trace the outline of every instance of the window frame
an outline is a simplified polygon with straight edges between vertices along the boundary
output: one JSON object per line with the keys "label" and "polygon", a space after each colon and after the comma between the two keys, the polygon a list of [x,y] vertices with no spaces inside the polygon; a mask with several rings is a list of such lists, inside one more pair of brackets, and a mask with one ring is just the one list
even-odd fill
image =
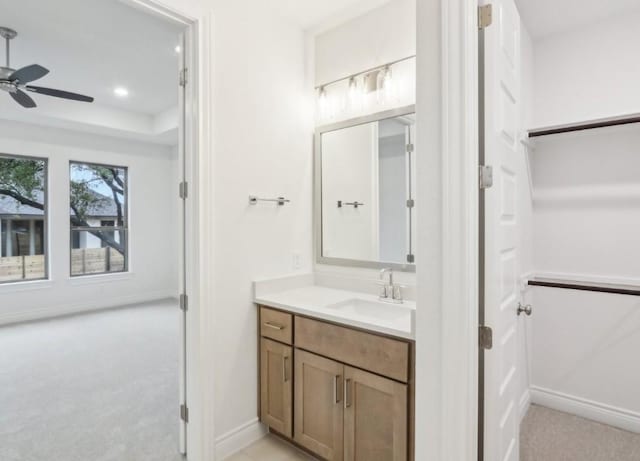
{"label": "window frame", "polygon": [[[44,257],[44,276],[40,278],[0,281],[0,286],[4,286],[34,282],[46,281],[50,281],[50,257],[49,252],[50,248],[49,235],[50,235],[49,228],[49,158],[40,156],[20,154],[11,154],[0,151],[0,157],[14,159],[32,161],[41,161],[44,163],[43,178],[43,246],[42,248]],[[2,238],[1,227],[0,229],[0,239]]]}
{"label": "window frame", "polygon": [[[129,214],[129,172],[130,168],[127,166],[88,161],[74,160],[69,160],[68,173],[68,199],[69,219],[68,223],[69,227],[69,246],[68,250],[69,264],[69,275],[71,279],[79,279],[96,276],[120,275],[130,273],[130,253],[129,236],[130,232],[129,223],[130,219]],[[124,198],[123,214],[124,226],[100,226],[78,227],[72,226],[70,221],[71,213],[71,201],[72,185],[71,170],[73,165],[94,166],[119,169],[124,170],[125,175],[123,192]],[[79,232],[89,232],[95,230],[100,230],[106,232],[120,232],[124,243],[124,268],[120,271],[108,271],[80,274],[73,274],[73,239],[74,231]],[[104,221],[101,216],[100,222]]]}

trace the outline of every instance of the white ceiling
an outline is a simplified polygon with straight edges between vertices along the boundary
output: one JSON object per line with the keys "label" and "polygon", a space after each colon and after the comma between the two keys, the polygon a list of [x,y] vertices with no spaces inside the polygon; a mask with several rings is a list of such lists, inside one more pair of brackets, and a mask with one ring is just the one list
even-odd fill
{"label": "white ceiling", "polygon": [[522,18],[533,38],[537,39],[582,26],[586,26],[608,17],[623,14],[629,11],[640,11],[640,0],[515,0]]}
{"label": "white ceiling", "polygon": [[328,22],[332,23],[334,22],[339,23],[355,17],[391,1],[392,0],[269,0],[270,6],[279,13],[304,29],[310,29],[323,26]]}
{"label": "white ceiling", "polygon": [[[0,0],[0,26],[11,27],[20,33],[12,43],[11,68],[37,63],[49,69],[51,73],[33,84],[86,94],[95,97],[95,106],[106,106],[140,114],[155,115],[177,104],[178,56],[175,51],[181,28],[135,9],[115,0]],[[131,95],[125,99],[119,99],[112,93],[115,86],[125,86]],[[0,94],[0,107],[13,102],[6,94]],[[4,65],[4,44],[0,49],[0,62]],[[33,95],[37,103],[46,96]],[[68,105],[83,104],[75,102],[64,102]]]}

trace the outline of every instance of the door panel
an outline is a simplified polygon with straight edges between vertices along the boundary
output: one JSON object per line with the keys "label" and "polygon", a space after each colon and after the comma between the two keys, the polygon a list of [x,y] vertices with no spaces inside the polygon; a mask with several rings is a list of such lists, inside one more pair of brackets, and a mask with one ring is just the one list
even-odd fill
{"label": "door panel", "polygon": [[293,385],[291,372],[293,348],[262,337],[261,342],[261,421],[276,431],[288,437],[292,437],[292,401]]}
{"label": "door panel", "polygon": [[519,427],[517,389],[518,375],[520,371],[517,361],[517,304],[518,298],[517,283],[520,252],[518,234],[517,192],[523,179],[517,176],[518,150],[520,125],[520,18],[513,0],[492,0],[494,23],[484,30],[485,152],[485,164],[493,166],[495,184],[485,192],[485,324],[493,328],[493,349],[485,351],[485,393],[484,438],[485,446],[484,459],[490,461],[517,461],[519,457]]}
{"label": "door panel", "polygon": [[344,445],[345,451],[345,461],[407,461],[407,450],[407,392],[408,386],[364,371],[349,367],[345,367],[345,380],[344,413],[345,435]]}
{"label": "door panel", "polygon": [[342,384],[344,369],[343,365],[301,350],[296,350],[295,359],[295,422],[294,439],[297,443],[330,461],[341,461],[343,457],[343,429]]}

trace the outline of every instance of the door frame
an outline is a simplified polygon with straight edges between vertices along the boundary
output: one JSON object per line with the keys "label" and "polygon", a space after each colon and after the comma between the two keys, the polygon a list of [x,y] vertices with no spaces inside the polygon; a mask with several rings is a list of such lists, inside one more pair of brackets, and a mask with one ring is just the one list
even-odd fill
{"label": "door frame", "polygon": [[[184,158],[179,159],[179,164],[184,163],[184,179],[188,184],[188,198],[184,204],[186,216],[184,236],[185,246],[184,252],[186,275],[185,289],[188,296],[188,309],[186,315],[186,358],[189,364],[186,370],[186,393],[189,412],[186,435],[187,459],[191,461],[215,460],[214,402],[213,393],[207,390],[214,388],[214,334],[212,306],[213,294],[210,283],[201,283],[213,277],[213,248],[208,237],[213,234],[213,216],[209,211],[213,206],[213,187],[208,178],[213,177],[210,128],[212,119],[211,90],[213,86],[211,69],[213,13],[210,9],[174,1],[175,7],[166,7],[167,0],[112,0],[125,3],[146,13],[184,26],[188,80],[184,101],[186,128],[184,134]],[[176,407],[176,422],[180,408]],[[176,198],[179,193],[176,184]]]}
{"label": "door frame", "polygon": [[424,263],[417,266],[418,308],[416,322],[416,460],[476,460],[478,447],[478,299],[479,254],[478,111],[478,55],[477,0],[430,0],[418,3],[417,151],[421,153],[417,160],[417,260]]}

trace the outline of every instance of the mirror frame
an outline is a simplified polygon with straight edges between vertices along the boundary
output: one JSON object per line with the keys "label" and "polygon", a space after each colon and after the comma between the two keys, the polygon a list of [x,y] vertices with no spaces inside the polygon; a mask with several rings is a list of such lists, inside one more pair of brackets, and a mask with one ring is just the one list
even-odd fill
{"label": "mirror frame", "polygon": [[416,263],[381,262],[330,257],[323,256],[322,211],[322,134],[330,132],[383,120],[416,113],[416,105],[409,105],[360,117],[321,126],[316,128],[314,139],[314,242],[315,260],[317,264],[321,264],[374,269],[391,268],[398,271],[407,272],[416,272]]}

